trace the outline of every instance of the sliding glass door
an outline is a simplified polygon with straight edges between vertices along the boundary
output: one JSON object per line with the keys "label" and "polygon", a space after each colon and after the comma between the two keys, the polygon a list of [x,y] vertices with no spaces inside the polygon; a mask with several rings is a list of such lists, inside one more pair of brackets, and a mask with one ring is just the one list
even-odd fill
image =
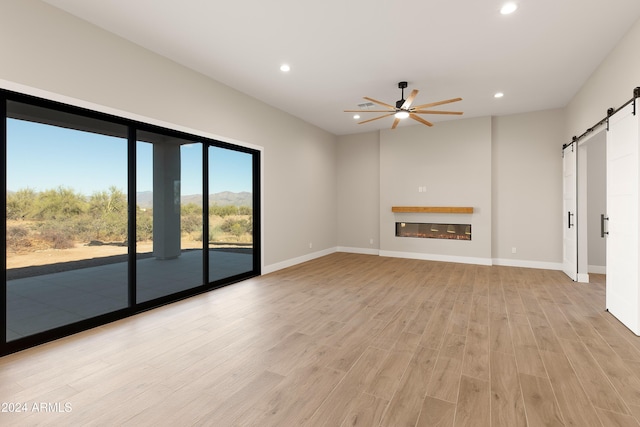
{"label": "sliding glass door", "polygon": [[259,151],[152,125],[0,90],[0,111],[4,112],[0,128],[4,146],[5,228],[4,269],[6,279],[0,290],[0,355],[31,346],[260,274],[260,194],[260,155]]}
{"label": "sliding glass door", "polygon": [[127,307],[127,127],[111,123],[9,100],[7,104],[6,171],[6,341],[11,341]]}
{"label": "sliding glass door", "polygon": [[208,149],[209,225],[209,236],[208,240],[209,256],[209,282],[215,282],[230,277],[253,271],[254,249],[254,196],[253,189],[254,175],[252,154],[211,145]]}
{"label": "sliding glass door", "polygon": [[203,212],[202,143],[152,132],[140,131],[137,138],[136,247],[137,259],[136,264],[137,302],[144,302],[203,285]]}

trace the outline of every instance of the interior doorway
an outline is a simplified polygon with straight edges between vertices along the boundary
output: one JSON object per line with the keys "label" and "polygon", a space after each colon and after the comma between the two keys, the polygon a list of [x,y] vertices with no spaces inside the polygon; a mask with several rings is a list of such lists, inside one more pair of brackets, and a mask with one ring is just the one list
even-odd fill
{"label": "interior doorway", "polygon": [[578,189],[578,281],[587,283],[591,282],[590,275],[599,275],[596,281],[601,282],[606,272],[606,241],[604,231],[603,217],[606,213],[606,200],[607,196],[606,189],[606,128],[602,125],[596,132],[581,141],[578,147],[578,181],[577,185]]}

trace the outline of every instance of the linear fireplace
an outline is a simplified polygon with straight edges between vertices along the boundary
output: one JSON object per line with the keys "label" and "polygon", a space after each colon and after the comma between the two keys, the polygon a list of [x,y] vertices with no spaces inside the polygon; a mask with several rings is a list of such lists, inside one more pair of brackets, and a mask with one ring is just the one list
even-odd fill
{"label": "linear fireplace", "polygon": [[454,240],[471,240],[471,224],[451,224],[429,223],[418,223],[396,222],[396,237],[428,238]]}

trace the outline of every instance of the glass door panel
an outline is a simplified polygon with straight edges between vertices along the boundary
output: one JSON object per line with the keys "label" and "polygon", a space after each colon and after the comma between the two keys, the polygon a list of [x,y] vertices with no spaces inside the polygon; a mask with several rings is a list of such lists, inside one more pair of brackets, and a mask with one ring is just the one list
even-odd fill
{"label": "glass door panel", "polygon": [[209,236],[208,240],[209,256],[209,282],[215,282],[230,277],[253,271],[254,265],[253,173],[253,158],[252,154],[209,145],[208,151],[209,169],[208,173],[209,197]]}
{"label": "glass door panel", "polygon": [[203,231],[202,152],[202,143],[151,132],[138,132],[136,167],[137,171],[136,184],[136,243],[137,263],[136,268],[137,302],[144,302],[203,285]]}
{"label": "glass door panel", "polygon": [[7,101],[6,230],[7,342],[121,309],[128,306],[127,294],[127,128],[117,124],[19,102]]}

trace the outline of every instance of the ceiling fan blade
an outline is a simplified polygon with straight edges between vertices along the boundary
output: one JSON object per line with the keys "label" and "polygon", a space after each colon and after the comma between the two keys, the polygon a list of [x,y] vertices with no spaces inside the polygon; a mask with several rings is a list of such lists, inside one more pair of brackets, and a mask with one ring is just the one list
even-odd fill
{"label": "ceiling fan blade", "polygon": [[461,98],[454,98],[452,99],[446,100],[425,104],[419,105],[414,107],[414,110],[417,110],[425,108],[429,108],[434,106],[446,104],[454,102],[460,101],[463,99]]}
{"label": "ceiling fan blade", "polygon": [[364,112],[380,112],[387,113],[390,111],[388,110],[368,110],[364,109],[366,110],[342,110],[345,112],[355,112],[359,113]]}
{"label": "ceiling fan blade", "polygon": [[397,118],[395,118],[395,119],[391,128],[391,129],[395,129],[399,123],[401,119]]}
{"label": "ceiling fan blade", "polygon": [[437,114],[458,115],[462,115],[463,113],[464,112],[449,111],[429,110],[413,110],[412,113],[419,114]]}
{"label": "ceiling fan blade", "polygon": [[401,109],[409,110],[410,106],[417,95],[419,91],[416,89],[414,89],[410,94],[401,107]]}
{"label": "ceiling fan blade", "polygon": [[410,118],[428,126],[433,126],[433,124],[419,116],[415,115],[414,113],[410,113]]}
{"label": "ceiling fan blade", "polygon": [[364,99],[372,102],[386,107],[391,109],[395,111],[395,107],[391,105],[374,99],[369,97],[364,97]]}
{"label": "ceiling fan blade", "polygon": [[376,120],[396,114],[394,113],[396,112],[393,112],[380,116],[370,119],[364,121],[358,122],[358,124],[362,124],[370,122]]}

